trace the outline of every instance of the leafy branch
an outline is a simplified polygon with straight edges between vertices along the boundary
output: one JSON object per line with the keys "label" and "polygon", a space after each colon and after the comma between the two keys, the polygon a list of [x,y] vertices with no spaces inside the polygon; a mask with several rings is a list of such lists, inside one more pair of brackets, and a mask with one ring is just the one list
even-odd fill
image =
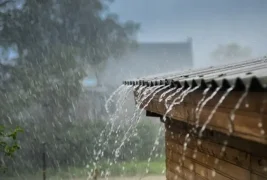
{"label": "leafy branch", "polygon": [[[12,158],[15,152],[20,149],[20,147],[17,141],[17,136],[19,132],[23,132],[23,130],[22,129],[18,127],[13,130],[7,131],[7,128],[1,125],[0,126],[0,155],[1,157],[5,157]],[[3,170],[5,173],[6,168],[1,165],[0,166],[0,170]]]}

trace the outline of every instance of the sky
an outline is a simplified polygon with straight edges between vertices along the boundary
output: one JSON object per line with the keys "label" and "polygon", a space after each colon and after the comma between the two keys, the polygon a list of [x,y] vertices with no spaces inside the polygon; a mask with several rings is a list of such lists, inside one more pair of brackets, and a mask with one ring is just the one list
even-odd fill
{"label": "sky", "polygon": [[267,55],[267,0],[116,0],[110,7],[110,11],[118,14],[120,18],[120,21],[133,20],[141,24],[141,28],[138,34],[138,40],[142,42],[167,42],[184,41],[189,37],[193,37],[194,53],[194,62],[196,67],[200,66],[204,66],[214,63],[210,58],[210,53],[220,44],[224,44],[234,42],[244,46],[248,46],[252,49],[253,57],[258,57]]}

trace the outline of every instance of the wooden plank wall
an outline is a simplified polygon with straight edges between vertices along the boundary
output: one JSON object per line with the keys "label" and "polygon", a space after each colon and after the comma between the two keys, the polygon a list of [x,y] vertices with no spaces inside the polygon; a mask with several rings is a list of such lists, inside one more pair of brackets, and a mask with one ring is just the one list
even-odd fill
{"label": "wooden plank wall", "polygon": [[[249,92],[247,97],[244,99],[239,108],[235,113],[235,118],[233,122],[234,128],[233,135],[245,139],[255,141],[260,143],[267,144],[267,108],[262,108],[263,106],[267,106],[264,102],[264,98],[266,100],[264,93],[256,92]],[[235,106],[244,92],[236,92],[232,91],[226,98],[216,111],[213,116],[207,127],[214,130],[225,133],[229,133],[230,118],[229,118]],[[196,114],[195,112],[197,105],[203,96],[203,91],[196,91],[189,94],[185,97],[183,102],[179,105],[175,105],[172,110],[167,116],[171,118],[189,123],[194,125],[196,122]],[[210,114],[218,102],[225,92],[218,92],[214,98],[207,102],[200,114],[199,122],[201,126],[206,122]],[[162,92],[158,92],[160,93],[156,94],[145,109],[148,111],[159,114],[160,115],[164,115],[166,111],[166,108],[164,104],[164,100],[159,103],[159,98]],[[149,97],[141,104],[141,108],[146,104],[150,97]],[[178,96],[174,96],[168,103],[169,104]],[[209,92],[206,97],[209,97],[213,92]],[[136,92],[135,94],[136,98],[137,96]]]}
{"label": "wooden plank wall", "polygon": [[[193,179],[200,180],[207,180],[211,179],[222,180],[260,180],[267,179],[267,108],[263,108],[266,104],[266,95],[262,92],[249,92],[240,105],[239,109],[234,113],[235,117],[233,124],[234,132],[228,137],[229,132],[230,118],[232,112],[239,100],[244,94],[244,92],[232,91],[216,110],[205,130],[200,142],[197,132],[188,136],[188,134],[197,121],[196,114],[196,109],[199,102],[203,97],[203,91],[196,91],[187,95],[179,105],[175,105],[167,116],[166,129],[166,164],[167,168],[166,175],[168,180],[189,180]],[[159,97],[164,92],[158,92],[157,94],[147,98],[142,104],[140,108],[144,108],[152,114],[164,115],[166,111],[164,100],[159,103]],[[222,91],[217,93],[204,107],[198,120],[200,127],[205,124],[212,111],[219,101],[225,92]],[[175,95],[167,104],[169,104],[180,95]],[[185,139],[190,139],[186,146],[186,150],[184,150]],[[209,92],[206,97],[210,97],[213,92]],[[227,146],[223,146],[223,142],[227,142]],[[135,93],[135,98],[139,95]],[[169,93],[166,97],[175,91]]]}
{"label": "wooden plank wall", "polygon": [[[192,134],[188,136],[190,140],[185,148],[184,144],[188,130],[193,127],[185,123],[174,120],[168,120],[166,124],[166,174],[167,180],[207,180],[211,179],[222,180],[260,180],[267,179],[267,146],[265,145],[245,140],[240,138],[230,137],[214,131],[207,130],[204,135],[200,140],[197,135]],[[225,146],[221,143],[227,141],[229,145]],[[222,151],[223,147],[226,148],[224,152]],[[197,143],[201,140],[201,144]]]}

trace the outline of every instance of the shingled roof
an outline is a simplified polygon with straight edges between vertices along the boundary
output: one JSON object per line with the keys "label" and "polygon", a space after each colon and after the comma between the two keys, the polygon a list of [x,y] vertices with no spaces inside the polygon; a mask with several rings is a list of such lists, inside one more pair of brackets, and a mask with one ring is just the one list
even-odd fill
{"label": "shingled roof", "polygon": [[226,88],[232,86],[236,87],[237,89],[244,88],[248,88],[253,91],[266,90],[267,80],[267,57],[263,57],[263,58],[224,65],[220,66],[191,70],[180,72],[174,72],[163,74],[159,74],[151,76],[147,76],[142,78],[132,79],[124,81],[123,84],[128,85],[144,85],[148,86],[161,85],[167,85],[181,87],[188,87],[192,86],[193,87],[200,86],[200,88],[204,88],[211,84],[214,87],[219,87]]}

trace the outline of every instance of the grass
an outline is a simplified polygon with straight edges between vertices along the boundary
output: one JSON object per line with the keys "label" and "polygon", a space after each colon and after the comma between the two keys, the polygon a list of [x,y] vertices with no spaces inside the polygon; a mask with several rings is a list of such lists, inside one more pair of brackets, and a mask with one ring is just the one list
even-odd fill
{"label": "grass", "polygon": [[111,176],[120,176],[118,175],[129,176],[142,175],[146,174],[159,175],[163,173],[164,173],[165,167],[165,161],[161,160],[157,160],[159,161],[153,161],[148,164],[147,161],[135,162],[127,162],[116,165],[112,165],[110,169],[110,172]]}
{"label": "grass", "polygon": [[[116,164],[110,165],[103,163],[98,166],[100,171],[108,171],[110,175],[114,177],[123,176],[129,177],[133,176],[154,175],[160,175],[164,174],[165,170],[165,160],[163,159],[156,159],[158,160],[151,161],[148,166],[147,161],[138,161],[124,162]],[[63,168],[57,171],[56,171],[52,169],[47,169],[47,180],[73,179],[85,178],[89,176],[91,174],[91,170],[93,166],[89,167],[72,167],[63,169]],[[42,177],[42,173],[41,171],[33,175],[27,175],[14,178],[6,179],[9,180],[21,180],[25,179],[30,180],[41,179]]]}

